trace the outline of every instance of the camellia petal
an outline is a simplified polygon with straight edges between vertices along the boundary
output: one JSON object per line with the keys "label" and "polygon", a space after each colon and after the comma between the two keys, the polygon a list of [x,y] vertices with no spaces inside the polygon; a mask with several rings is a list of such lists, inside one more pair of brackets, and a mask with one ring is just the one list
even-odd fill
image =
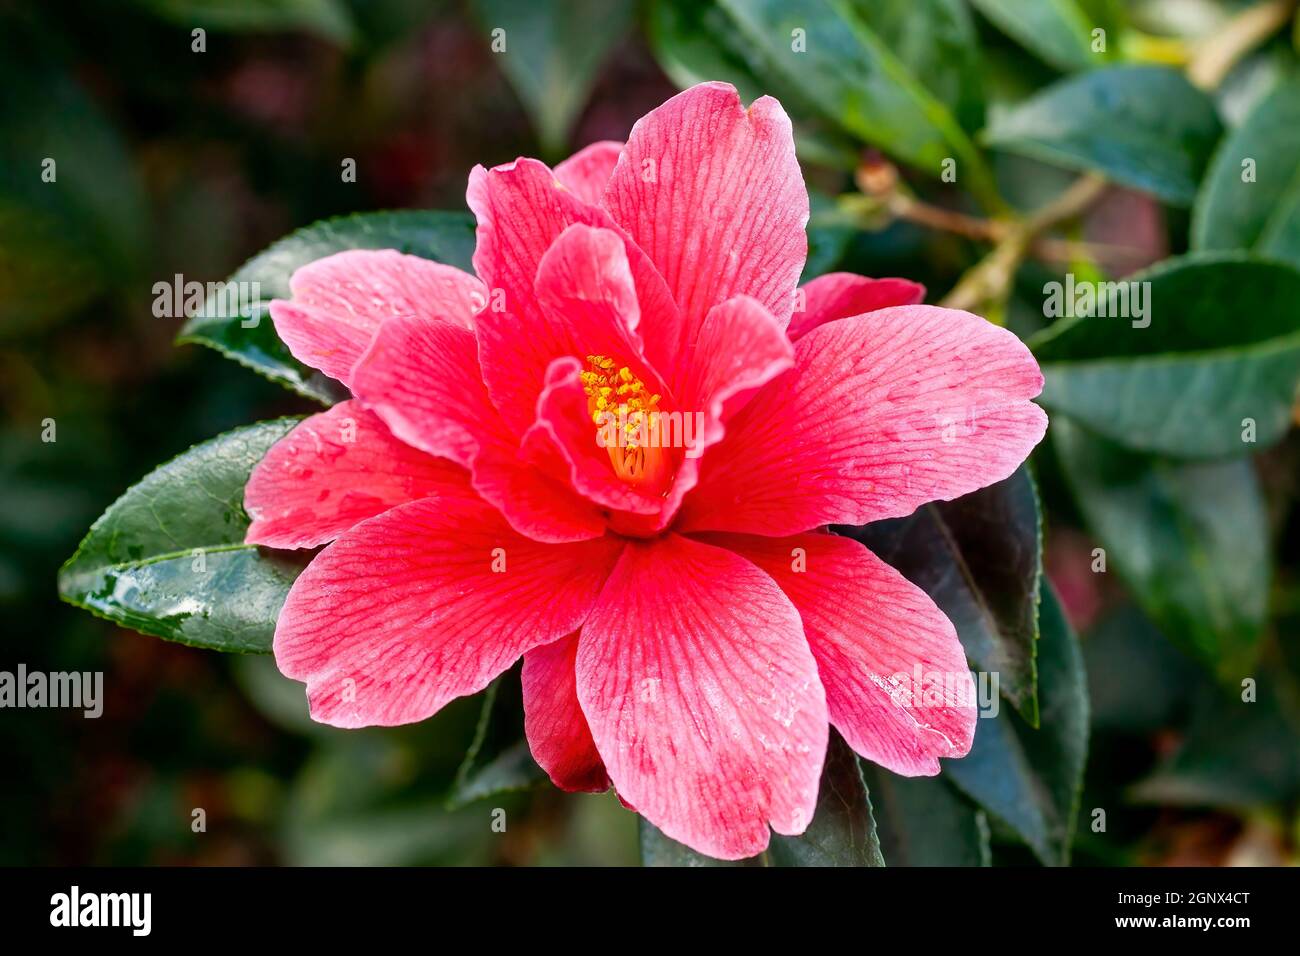
{"label": "camellia petal", "polygon": [[[700,84],[680,93],[636,122],[605,192],[605,204],[616,221],[648,256],[662,274],[683,316],[675,348],[679,357],[692,347],[709,310],[734,296],[745,294],[759,301],[784,325],[792,313],[797,282],[808,254],[805,227],[809,217],[809,199],[796,158],[791,123],[776,99],[760,97],[746,110],[734,86],[717,82]],[[675,382],[676,376],[663,367],[664,374]]]}
{"label": "camellia petal", "polygon": [[252,520],[244,539],[249,543],[284,549],[311,548],[330,541],[361,521],[381,513],[394,506],[431,495],[473,497],[468,471],[452,462],[424,453],[395,438],[379,418],[354,401],[344,401],[323,412],[305,419],[273,447],[251,473],[245,492],[245,508]]}
{"label": "camellia petal", "polygon": [[554,170],[556,179],[583,201],[591,205],[600,205],[606,187],[623,147],[622,142],[610,141],[598,141],[587,146],[557,165]]}
{"label": "camellia petal", "polygon": [[274,300],[269,309],[278,334],[298,360],[350,386],[350,372],[383,322],[397,316],[413,316],[427,321],[442,320],[466,329],[472,328],[474,313],[486,303],[484,286],[477,278],[451,266],[390,250],[348,250],[317,260],[296,270],[291,278],[292,301]]}
{"label": "camellia petal", "polygon": [[578,635],[574,634],[557,641],[537,647],[525,653],[522,671],[522,682],[526,732],[532,754],[557,787],[569,791],[602,792],[609,788],[610,783],[576,694],[575,660],[579,641]]}
{"label": "camellia petal", "polygon": [[791,367],[793,363],[793,350],[777,319],[762,304],[748,296],[740,295],[727,300],[710,310],[697,341],[695,360],[686,379],[681,400],[683,406],[705,411],[709,426],[704,442],[705,448],[722,437],[722,422],[741,407],[738,402]]}
{"label": "camellia petal", "polygon": [[660,528],[670,522],[684,498],[697,483],[700,465],[706,450],[722,440],[726,422],[764,386],[793,365],[793,350],[777,319],[756,300],[742,294],[711,309],[698,336],[695,358],[683,383],[681,405],[684,410],[679,431],[688,438],[686,451],[663,509]]}
{"label": "camellia petal", "polygon": [[[671,403],[666,386],[645,360],[637,330],[640,313],[623,241],[614,231],[577,224],[567,228],[546,252],[539,266],[536,283],[537,297],[550,321],[550,332],[559,340],[541,392],[536,402],[537,418],[521,441],[525,457],[571,484],[580,493],[603,507],[640,514],[657,514],[664,504],[658,487],[644,489],[619,478],[611,468],[611,455],[596,436],[611,434],[593,414],[616,418],[620,403],[631,396],[619,396],[618,390],[635,387],[643,398],[650,395]],[[618,380],[618,389],[606,388],[607,396],[584,384],[582,376],[597,371],[614,379],[624,368],[627,381]],[[536,343],[520,343],[517,348],[535,348]],[[607,364],[609,369],[597,367],[597,361]],[[663,481],[672,476],[665,467]]]}
{"label": "camellia petal", "polygon": [[598,750],[620,795],[668,836],[715,857],[738,860],[766,849],[770,827],[783,834],[800,834],[811,821],[828,738],[825,697],[796,610],[768,575],[732,552],[670,534],[647,543],[629,543],[581,633],[576,663],[578,697]]}
{"label": "camellia petal", "polygon": [[[550,362],[580,348],[537,298],[536,283],[543,258],[565,231],[575,224],[607,229],[617,229],[607,213],[600,207],[587,204],[560,183],[545,165],[532,159],[523,159],[487,170],[477,166],[471,173],[466,200],[478,219],[474,267],[489,289],[488,307],[476,319],[483,377],[493,401],[515,434],[520,436],[532,425],[536,399],[541,392]],[[638,311],[652,329],[676,327],[676,310],[664,282],[645,255],[624,239],[624,259],[633,283]],[[576,248],[563,255],[578,255]]]}
{"label": "camellia petal", "polygon": [[637,363],[633,371],[642,376],[648,373],[638,332],[640,309],[623,239],[613,230],[575,224],[566,228],[549,247],[539,262],[534,287],[535,297],[548,317],[548,328],[559,340],[559,347],[550,358],[567,355],[581,357],[590,353],[614,355]]}
{"label": "camellia petal", "polygon": [[967,312],[923,305],[890,308],[825,324],[794,343],[795,367],[769,384],[729,423],[726,438],[703,460],[699,485],[688,495],[678,519],[677,530],[724,530],[784,536],[834,523],[857,524],[910,514],[918,506],[936,499],[949,500],[1008,477],[1046,432],[1046,414],[1029,400],[1041,390],[1043,378],[1030,352],[1013,334]]}
{"label": "camellia petal", "polygon": [[475,338],[471,332],[444,324],[432,324],[404,318],[386,323],[355,370],[353,389],[359,401],[375,412],[401,440],[428,453],[446,457],[468,467],[482,449],[498,444],[509,445],[512,439],[488,398],[478,367]]}
{"label": "camellia petal", "polygon": [[776,581],[798,610],[825,690],[830,721],[858,754],[897,773],[909,776],[938,774],[938,758],[963,757],[972,746],[977,712],[974,683],[953,625],[927,595],[858,542],[831,534],[806,534],[785,538],[716,534],[701,539],[732,550],[759,566]]}
{"label": "camellia petal", "polygon": [[612,536],[568,545],[544,545],[517,534],[491,506],[461,498],[425,498],[390,510],[351,529],[318,555],[296,580],[278,620],[273,648],[280,671],[306,684],[313,719],[340,727],[401,724],[426,719],[453,698],[479,691],[529,649],[566,636],[583,624],[623,546]]}
{"label": "camellia petal", "polygon": [[557,542],[583,540],[604,532],[605,522],[597,508],[569,488],[519,459],[518,445],[490,401],[479,372],[475,339],[471,333],[445,324],[398,318],[385,324],[354,372],[354,389],[360,401],[375,412],[401,441],[432,454],[447,457],[471,469],[474,489],[502,511],[518,531],[540,540]]}
{"label": "camellia petal", "polygon": [[791,340],[799,338],[814,328],[834,320],[856,316],[888,307],[921,303],[925,294],[925,287],[917,283],[897,278],[874,279],[843,272],[823,274],[801,287],[801,309],[797,307],[791,318],[788,333]]}

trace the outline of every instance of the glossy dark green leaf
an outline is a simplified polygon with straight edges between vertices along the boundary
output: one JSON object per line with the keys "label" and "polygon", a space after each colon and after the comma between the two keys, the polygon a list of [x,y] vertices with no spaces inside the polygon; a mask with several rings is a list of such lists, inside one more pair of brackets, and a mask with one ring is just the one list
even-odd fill
{"label": "glossy dark green leaf", "polygon": [[1271,570],[1266,514],[1253,467],[1248,458],[1206,463],[1161,459],[1129,452],[1061,418],[1049,430],[1064,474],[1091,530],[1106,550],[1108,572],[1120,573],[1139,603],[1168,639],[1229,681],[1243,676],[1255,657],[1264,626]]}
{"label": "glossy dark green leaf", "polygon": [[813,820],[805,832],[798,836],[773,835],[767,853],[771,864],[776,866],[861,867],[879,867],[884,865],[870,798],[857,757],[836,732],[832,730]]}
{"label": "glossy dark green leaf", "polygon": [[1064,71],[1073,71],[1091,68],[1105,62],[1105,55],[1092,52],[1092,32],[1095,24],[1075,0],[971,0],[972,4],[991,22],[1010,37],[1050,65]]}
{"label": "glossy dark green leaf", "polygon": [[978,671],[998,674],[1000,692],[1031,724],[1037,721],[1035,654],[1038,623],[1038,585],[1041,567],[1041,530],[1037,494],[1027,470],[1023,467],[1006,480],[956,500],[927,505],[905,518],[879,522],[848,532],[929,594],[954,624],[970,661]]}
{"label": "glossy dark green leaf", "polygon": [[570,130],[587,101],[599,67],[630,26],[637,5],[629,0],[530,0],[524,4],[514,0],[471,0],[471,5],[499,63],[531,115],[546,153],[558,157],[566,144]]}
{"label": "glossy dark green leaf", "polygon": [[940,777],[902,777],[863,760],[863,775],[869,789],[882,853],[888,866],[953,866],[978,867],[991,865],[988,824],[984,814]]}
{"label": "glossy dark green leaf", "polygon": [[126,285],[138,276],[146,242],[144,229],[147,213],[142,186],[123,142],[96,104],[43,48],[42,42],[8,20],[0,34],[0,208],[0,337],[21,333],[42,322],[68,314],[106,292]]}
{"label": "glossy dark green leaf", "polygon": [[483,694],[482,710],[473,740],[457,773],[448,800],[448,808],[455,809],[476,800],[506,792],[528,789],[546,780],[546,775],[533,759],[523,732],[524,716],[519,668],[515,668],[494,681]]}
{"label": "glossy dark green leaf", "polygon": [[341,397],[341,387],[326,376],[297,362],[277,336],[268,311],[271,299],[290,297],[289,281],[293,271],[312,261],[344,250],[390,248],[469,270],[474,244],[474,221],[468,214],[436,211],[405,211],[361,214],[325,220],[299,230],[282,239],[246,263],[226,281],[248,290],[249,307],[237,309],[233,317],[215,295],[205,306],[203,315],[191,316],[176,341],[206,345],[305,396],[329,405]]}
{"label": "glossy dark green leaf", "polygon": [[948,106],[915,75],[873,25],[872,4],[840,0],[718,0],[740,32],[743,41],[760,51],[761,61],[777,75],[781,83],[798,89],[802,99],[815,105],[822,115],[854,136],[931,175],[940,176],[946,159],[956,159],[958,181],[988,204],[998,205],[991,177],[983,159]]}
{"label": "glossy dark green leaf", "polygon": [[1238,253],[1199,253],[1165,261],[1126,280],[1129,292],[1140,291],[1145,305],[1145,317],[1115,316],[1113,306],[1105,306],[1110,315],[1063,319],[1029,342],[1044,369],[1045,385],[1040,401],[1051,411],[1064,413],[1117,442],[1134,449],[1185,457],[1215,457],[1247,454],[1281,439],[1290,426],[1290,414],[1300,376],[1300,271],[1281,263],[1261,262]]}
{"label": "glossy dark green leaf", "polygon": [[1242,124],[1230,133],[1216,152],[1197,199],[1192,222],[1192,246],[1198,249],[1243,249],[1278,258],[1300,267],[1300,78],[1283,81],[1250,112]]}
{"label": "glossy dark green leaf", "polygon": [[1173,69],[1149,66],[1115,66],[1080,74],[1057,82],[995,118],[986,132],[987,145],[1072,169],[1095,171],[1118,183],[1148,192],[1174,205],[1190,205],[1222,129],[1212,100]]}
{"label": "glossy dark green leaf", "polygon": [[1038,662],[1040,726],[1034,730],[1005,708],[997,716],[978,719],[972,750],[965,758],[943,761],[943,774],[963,792],[1018,836],[1046,865],[1065,865],[1069,858],[1088,743],[1089,720],[1086,681],[1078,641],[1064,617],[1052,587],[1042,587]]}
{"label": "glossy dark green leaf", "polygon": [[297,419],[280,419],[239,428],[197,446],[156,469],[128,491],[96,521],[74,555],[59,572],[59,594],[64,600],[135,630],[182,643],[224,651],[269,652],[276,617],[305,559],[243,545],[248,520],[241,503],[249,472],[275,442],[292,428]]}
{"label": "glossy dark green leaf", "polygon": [[206,30],[240,32],[269,32],[293,30],[309,32],[346,46],[353,38],[354,28],[347,6],[340,0],[133,0],[136,4],[171,22],[188,29],[201,28]]}

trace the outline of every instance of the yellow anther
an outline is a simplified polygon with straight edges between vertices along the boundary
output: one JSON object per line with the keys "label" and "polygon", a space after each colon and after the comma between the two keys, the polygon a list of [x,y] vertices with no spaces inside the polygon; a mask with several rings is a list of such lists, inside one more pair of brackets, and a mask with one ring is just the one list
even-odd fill
{"label": "yellow anther", "polygon": [[586,356],[588,369],[580,373],[580,380],[588,399],[588,409],[599,435],[604,434],[606,447],[615,473],[620,479],[656,494],[662,494],[671,480],[672,455],[659,445],[658,435],[660,394],[650,392],[629,366],[620,366],[609,356],[595,354]]}

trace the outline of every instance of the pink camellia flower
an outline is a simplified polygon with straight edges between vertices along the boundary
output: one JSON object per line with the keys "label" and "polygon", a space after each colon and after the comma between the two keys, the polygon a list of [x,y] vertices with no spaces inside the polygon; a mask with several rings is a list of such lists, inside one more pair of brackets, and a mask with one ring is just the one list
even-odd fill
{"label": "pink camellia flower", "polygon": [[[255,468],[246,490],[250,542],[277,548],[325,547],[296,581],[278,620],[273,649],[281,672],[305,683],[314,719],[341,727],[402,724],[427,718],[452,699],[479,691],[521,657],[527,735],[534,757],[561,789],[616,792],[667,835],[716,858],[746,858],[766,848],[770,830],[797,835],[811,822],[831,723],[859,755],[904,775],[937,774],[938,759],[967,753],[975,726],[973,684],[953,626],[926,595],[860,544],[823,529],[906,515],[928,501],[954,498],[1009,476],[1045,433],[1039,367],[1016,337],[969,313],[921,305],[922,287],[903,280],[828,274],[795,291],[806,257],[808,202],[786,113],[771,97],[744,108],[732,86],[708,82],[676,96],[637,122],[626,144],[595,143],[552,170],[532,158],[470,173],[467,202],[477,217],[476,275],[390,250],[341,252],[297,270],[291,298],[270,309],[278,332],[298,359],[344,382],[354,397],[302,422]],[[926,695],[907,690],[914,675],[925,675]]]}

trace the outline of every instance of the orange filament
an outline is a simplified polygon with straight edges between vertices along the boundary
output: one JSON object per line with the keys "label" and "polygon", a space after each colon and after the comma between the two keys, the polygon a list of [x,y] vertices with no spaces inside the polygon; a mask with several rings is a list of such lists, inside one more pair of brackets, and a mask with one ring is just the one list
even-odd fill
{"label": "orange filament", "polygon": [[672,459],[660,445],[660,395],[650,393],[643,382],[626,366],[618,367],[614,359],[601,355],[587,355],[587,369],[580,376],[588,401],[588,411],[598,429],[598,438],[607,450],[615,473],[622,480],[654,494],[661,493],[671,475]]}

